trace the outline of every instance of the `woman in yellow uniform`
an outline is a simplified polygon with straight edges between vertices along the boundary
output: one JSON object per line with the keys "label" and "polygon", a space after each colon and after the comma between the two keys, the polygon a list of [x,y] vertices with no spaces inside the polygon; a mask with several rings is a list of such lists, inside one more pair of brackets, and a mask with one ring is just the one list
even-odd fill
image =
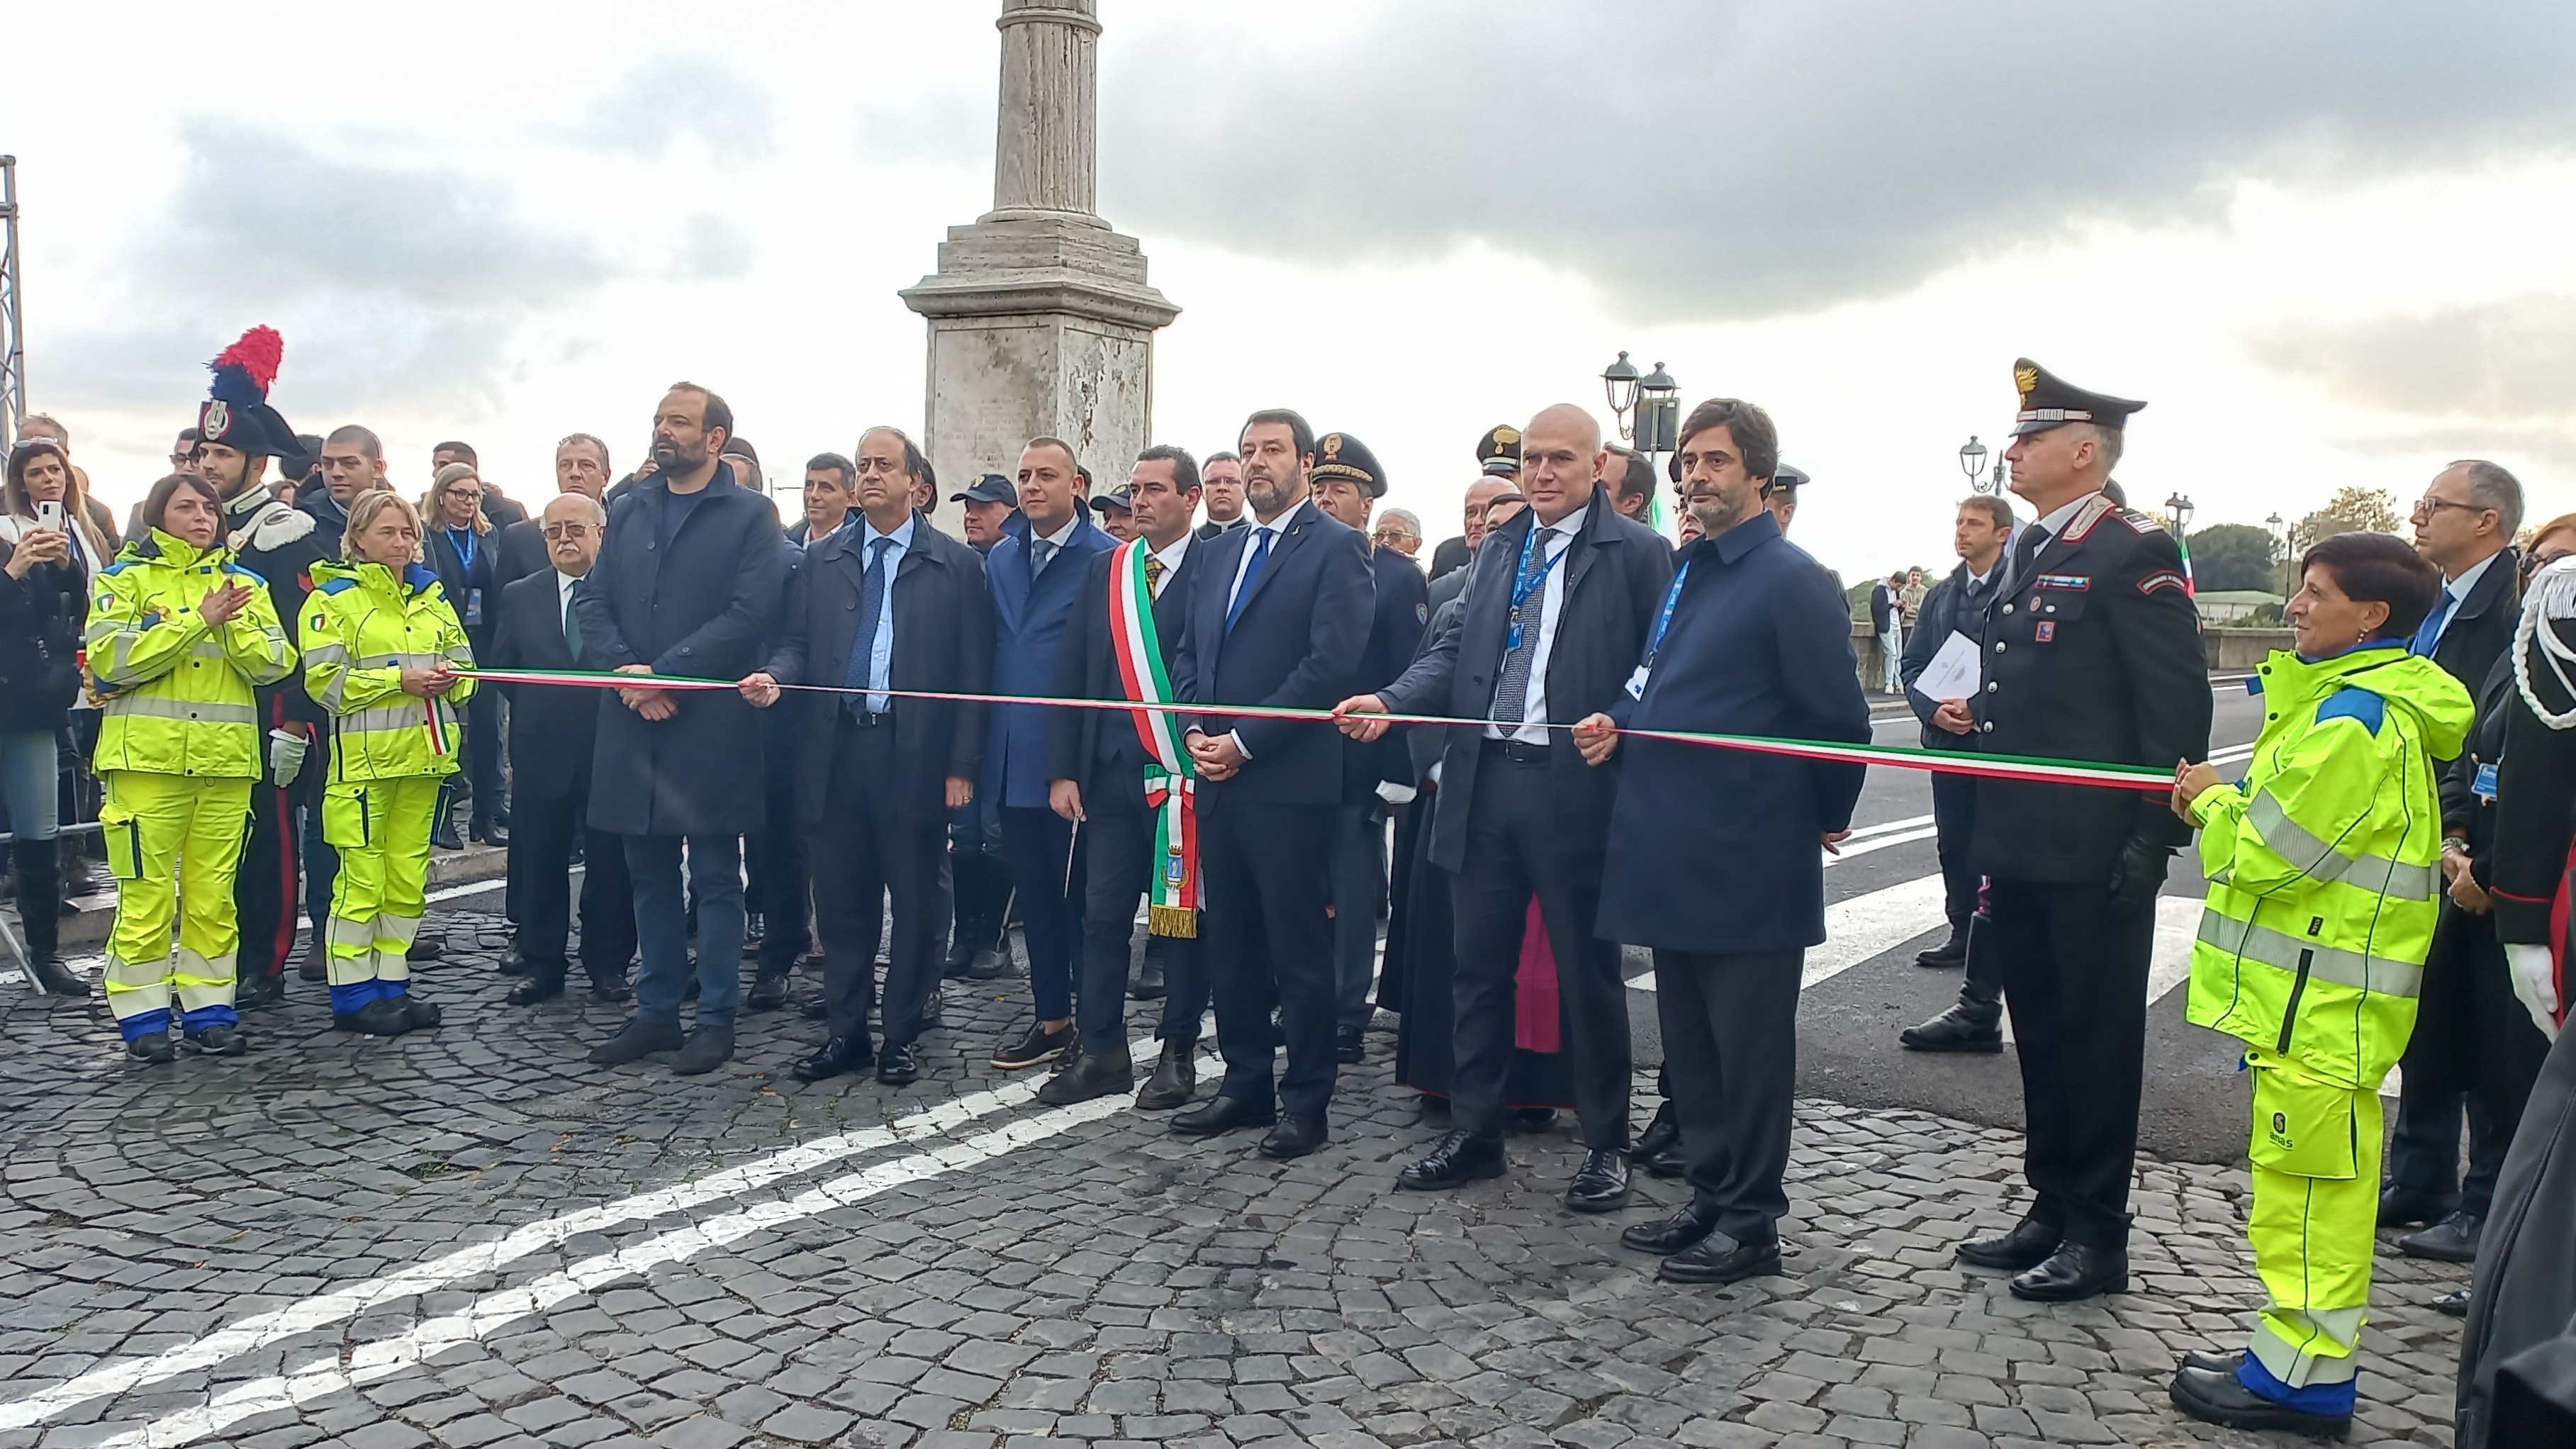
{"label": "woman in yellow uniform", "polygon": [[193,476],[171,475],[154,485],[139,513],[146,535],[126,547],[95,581],[85,639],[88,674],[103,703],[95,767],[106,783],[101,825],[120,896],[104,968],[107,997],[133,1060],[170,1062],[174,998],[185,1046],[208,1055],[238,1055],[246,1049],[234,1005],[234,964],[239,936],[232,891],[249,816],[251,788],[265,767],[253,688],[286,677],[293,657],[263,579],[235,564],[221,545],[222,504],[212,486]]}
{"label": "woman in yellow uniform", "polygon": [[452,671],[474,663],[464,632],[434,572],[420,564],[421,523],[412,505],[391,491],[373,490],[353,499],[343,547],[347,565],[319,565],[301,628],[307,693],[332,715],[331,769],[323,801],[325,839],[339,851],[339,869],[325,932],[334,1023],[340,1028],[384,1036],[439,1024],[439,1009],[410,995],[406,954],[422,918],[433,815],[441,786],[457,769],[457,709],[475,686]]}

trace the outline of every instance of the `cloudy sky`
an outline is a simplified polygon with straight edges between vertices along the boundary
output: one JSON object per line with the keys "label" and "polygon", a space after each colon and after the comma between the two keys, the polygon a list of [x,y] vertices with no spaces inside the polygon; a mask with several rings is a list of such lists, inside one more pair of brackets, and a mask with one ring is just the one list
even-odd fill
{"label": "cloudy sky", "polygon": [[[1619,3],[1102,0],[1101,210],[1145,245],[1156,283],[1184,311],[1157,344],[1156,436],[1203,452],[1228,444],[1247,409],[1285,403],[1373,445],[1404,503],[1450,534],[1477,435],[1559,399],[1602,408],[1598,372],[1622,348],[1699,396],[1739,394],[1773,410],[1788,458],[1816,476],[1796,537],[1847,577],[1944,556],[1961,442],[2009,427],[2011,360],[2025,352],[2078,383],[2144,398],[2121,476],[2140,501],[2188,494],[2202,523],[2298,514],[2350,483],[2409,498],[2450,457],[2491,455],[2523,475],[2541,517],[2576,503],[2576,9],[2558,0],[2161,0],[2154,5],[2025,0],[1635,0]],[[941,231],[988,208],[998,48],[991,3],[248,5],[210,31],[202,7],[100,3],[32,5],[16,16],[0,143],[19,157],[31,404],[64,416],[103,497],[137,497],[203,390],[202,361],[252,322],[279,326],[289,345],[274,401],[304,431],[360,420],[387,436],[404,487],[425,485],[429,444],[462,435],[514,494],[543,495],[555,437],[592,430],[631,462],[662,384],[685,375],[721,389],[772,466],[922,417],[923,324],[894,295],[933,268]]]}

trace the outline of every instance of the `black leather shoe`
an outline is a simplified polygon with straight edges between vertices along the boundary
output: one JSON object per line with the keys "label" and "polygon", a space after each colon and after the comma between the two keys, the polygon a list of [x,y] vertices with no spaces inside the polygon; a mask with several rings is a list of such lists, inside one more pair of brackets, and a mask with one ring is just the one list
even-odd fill
{"label": "black leather shoe", "polygon": [[2046,1260],[2012,1278],[2008,1286],[2013,1297],[2034,1302],[2076,1302],[2107,1293],[2125,1293],[2130,1285],[2125,1250],[2097,1248],[2069,1242],[2061,1244]]}
{"label": "black leather shoe", "polygon": [[671,1065],[675,1075],[699,1075],[707,1073],[732,1059],[734,1048],[733,1032],[730,1024],[716,1025],[699,1024],[690,1034]]}
{"label": "black leather shoe", "polygon": [[1626,1154],[1617,1151],[1589,1150],[1586,1154],[1565,1195],[1566,1206],[1577,1211],[1596,1213],[1616,1210],[1627,1206],[1631,1195],[1630,1165]]}
{"label": "black leather shoe", "polygon": [[530,974],[530,967],[514,946],[502,953],[495,967],[497,973],[506,976],[524,977]]}
{"label": "black leather shoe", "polygon": [[2004,1044],[1998,1018],[1980,1018],[1963,1005],[1955,1004],[1928,1021],[1900,1032],[1900,1044],[1908,1049],[1927,1052],[2000,1053]]}
{"label": "black leather shoe", "polygon": [[1659,1180],[1677,1180],[1686,1176],[1688,1168],[1687,1159],[1678,1145],[1652,1157],[1631,1157],[1633,1161]]}
{"label": "black leather shoe", "polygon": [[2430,1226],[2397,1239],[2398,1250],[2410,1257],[2450,1263],[2472,1263],[2476,1260],[2484,1218],[2456,1210]]}
{"label": "black leather shoe", "polygon": [[59,956],[44,954],[36,956],[31,964],[34,976],[44,993],[61,996],[84,997],[90,995],[90,987],[84,979],[71,971]]}
{"label": "black leather shoe", "polygon": [[514,985],[504,998],[507,1004],[518,1006],[531,1005],[560,996],[565,989],[561,976],[541,976],[531,975]]}
{"label": "black leather shoe", "polygon": [[1452,1129],[1425,1156],[1399,1170],[1398,1186],[1415,1190],[1443,1190],[1458,1187],[1470,1181],[1503,1177],[1507,1165],[1503,1139],[1480,1137],[1464,1129]]}
{"label": "black leather shoe", "polygon": [[2438,1221],[2456,1208],[2456,1197],[2391,1183],[2384,1186],[2379,1201],[2378,1226],[2383,1229],[2398,1227],[2427,1225]]}
{"label": "black leather shoe", "polygon": [[424,932],[417,935],[405,951],[406,962],[415,964],[437,962],[443,957],[446,937],[442,932]]}
{"label": "black leather shoe", "polygon": [[2243,1362],[2244,1352],[2240,1350],[2232,1353],[2222,1353],[2203,1351],[2187,1351],[2179,1361],[2181,1367],[2231,1375],[2235,1374]]}
{"label": "black leather shoe", "polygon": [[631,999],[632,989],[621,975],[609,976],[594,974],[591,978],[591,993],[594,1000],[609,1003],[618,1003]]}
{"label": "black leather shoe", "polygon": [[990,1060],[990,1065],[1003,1070],[1017,1070],[1050,1062],[1077,1048],[1079,1037],[1077,1029],[1070,1023],[1051,1029],[1034,1022],[1022,1036],[997,1048]]}
{"label": "black leather shoe", "polygon": [[1282,1113],[1275,1127],[1257,1145],[1262,1156],[1278,1160],[1294,1159],[1313,1153],[1329,1142],[1328,1121],[1321,1115]]}
{"label": "black leather shoe", "polygon": [[2470,1290],[2463,1288],[2443,1295],[2433,1300],[2432,1306],[2437,1313],[2456,1318],[2464,1318],[2467,1314],[2470,1298]]}
{"label": "black leather shoe", "polygon": [[431,834],[431,844],[436,850],[459,851],[464,848],[464,842],[458,835],[452,820],[443,819],[434,824]]}
{"label": "black leather shoe", "polygon": [[1353,1065],[1361,1062],[1365,1055],[1364,1031],[1361,1027],[1345,1026],[1336,1026],[1335,1047],[1337,1062],[1343,1065]]}
{"label": "black leather shoe", "polygon": [[758,973],[752,986],[745,997],[745,1006],[755,1010],[768,1010],[785,1006],[789,1001],[788,977],[785,971],[774,972],[764,969]]}
{"label": "black leather shoe", "polygon": [[1721,1232],[1712,1231],[1692,1246],[1664,1259],[1658,1269],[1658,1279],[1680,1284],[1725,1285],[1756,1277],[1779,1273],[1782,1255],[1776,1238],[1766,1243],[1742,1243]]}
{"label": "black leather shoe", "polygon": [[126,1053],[131,1060],[153,1065],[166,1064],[176,1059],[176,1048],[167,1032],[151,1033],[127,1042]]}
{"label": "black leather shoe", "polygon": [[1919,967],[1934,969],[1954,969],[1965,967],[1967,948],[1964,938],[1953,937],[1941,945],[1923,950],[1916,955],[1915,964]]}
{"label": "black leather shoe", "polygon": [[614,1036],[595,1047],[587,1056],[591,1064],[616,1065],[634,1061],[651,1054],[679,1050],[686,1040],[677,1023],[649,1023],[640,1017],[630,1021]]}
{"label": "black leather shoe", "polygon": [[248,1049],[246,1040],[236,1026],[214,1025],[184,1039],[183,1048],[193,1054],[230,1057],[244,1055]]}
{"label": "black leather shoe", "polygon": [[1961,1261],[1978,1267],[2019,1272],[2035,1267],[2056,1251],[2063,1238],[2063,1228],[2043,1224],[2026,1217],[2002,1236],[1960,1243],[1954,1252]]}
{"label": "black leather shoe", "polygon": [[1510,1131],[1526,1134],[1548,1131],[1556,1125],[1560,1115],[1557,1109],[1552,1107],[1525,1107],[1510,1109],[1506,1120]]}
{"label": "black leather shoe", "polygon": [[1679,1148],[1680,1132],[1676,1111],[1672,1102],[1666,1100],[1660,1103],[1648,1125],[1637,1138],[1633,1150],[1635,1158],[1642,1161]]}
{"label": "black leather shoe", "polygon": [[1655,1222],[1631,1224],[1620,1235],[1621,1245],[1632,1250],[1668,1257],[1696,1245],[1714,1232],[1715,1214],[1701,1210],[1694,1200],[1683,1204],[1667,1217]]}
{"label": "black leather shoe", "polygon": [[1126,1093],[1134,1084],[1133,1067],[1129,1051],[1122,1045],[1111,1052],[1077,1054],[1058,1067],[1036,1094],[1038,1102],[1045,1105],[1061,1106],[1101,1097]]}
{"label": "black leather shoe", "polygon": [[358,1009],[352,1016],[355,1029],[370,1035],[391,1037],[412,1029],[404,998],[379,998]]}
{"label": "black leather shoe", "polygon": [[299,963],[299,978],[305,981],[317,983],[328,982],[328,961],[327,946],[318,938],[309,943]]}
{"label": "black leather shoe", "polygon": [[812,1082],[867,1068],[874,1063],[874,1053],[865,1037],[830,1037],[814,1054],[795,1064],[790,1073],[798,1080]]}
{"label": "black leather shoe", "polygon": [[882,1084],[892,1086],[909,1085],[918,1079],[919,1068],[910,1044],[899,1045],[888,1043],[878,1055],[876,1071],[877,1080]]}
{"label": "black leather shoe", "polygon": [[[241,981],[237,986],[234,1004],[238,1010],[250,1010],[278,1004],[284,1000],[283,978],[263,976]],[[38,974],[40,984],[46,981],[39,962]]]}
{"label": "black leather shoe", "polygon": [[2325,1415],[2293,1409],[2264,1398],[2245,1387],[2232,1371],[2220,1372],[2186,1365],[2178,1369],[2168,1392],[2176,1409],[2193,1418],[2218,1425],[2254,1431],[2280,1430],[2316,1437],[2346,1439],[2351,1429],[2351,1415]]}
{"label": "black leather shoe", "polygon": [[1140,1111],[1170,1111],[1186,1106],[1194,1095],[1196,1079],[1195,1043],[1167,1039],[1154,1072],[1138,1093],[1134,1104]]}
{"label": "black leather shoe", "polygon": [[406,995],[398,1001],[408,1030],[419,1030],[437,1027],[443,1019],[443,1012],[437,1005],[412,995]]}
{"label": "black leather shoe", "polygon": [[1268,1102],[1257,1103],[1248,1099],[1220,1094],[1203,1106],[1179,1113],[1171,1120],[1170,1129],[1175,1134],[1192,1137],[1208,1137],[1247,1127],[1269,1127],[1277,1121],[1275,1108]]}

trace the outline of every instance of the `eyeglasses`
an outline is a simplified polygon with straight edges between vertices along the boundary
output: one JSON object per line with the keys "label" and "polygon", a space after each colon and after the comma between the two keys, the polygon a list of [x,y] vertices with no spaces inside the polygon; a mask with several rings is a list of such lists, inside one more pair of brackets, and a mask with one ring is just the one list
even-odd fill
{"label": "eyeglasses", "polygon": [[542,526],[542,535],[549,540],[586,537],[594,530],[594,526],[586,523],[572,522],[574,523],[549,523]]}
{"label": "eyeglasses", "polygon": [[2488,511],[2486,506],[2471,502],[2461,502],[2428,495],[2415,502],[2409,516],[2429,516],[2443,508],[2453,508],[2476,512]]}

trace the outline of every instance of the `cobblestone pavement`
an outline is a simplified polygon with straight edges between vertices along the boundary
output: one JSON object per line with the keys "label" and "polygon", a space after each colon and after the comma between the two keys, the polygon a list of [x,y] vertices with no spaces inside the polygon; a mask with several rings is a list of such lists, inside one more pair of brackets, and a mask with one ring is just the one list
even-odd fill
{"label": "cobblestone pavement", "polygon": [[[2018,1188],[2016,1139],[1921,1112],[1800,1104],[1786,1274],[1719,1292],[1661,1285],[1615,1235],[1674,1202],[1678,1187],[1642,1178],[1637,1208],[1594,1219],[1556,1201],[1579,1147],[1565,1130],[1514,1139],[1511,1175],[1449,1196],[1394,1192],[1393,1173],[1442,1126],[1390,1084],[1391,1037],[1345,1077],[1329,1150],[1291,1165],[1259,1159],[1249,1134],[1189,1144],[1117,1099],[1050,1111],[982,1061],[1022,1007],[949,986],[949,1030],[927,1037],[923,1081],[898,1091],[856,1077],[805,1086],[785,1074],[815,1032],[798,1012],[746,1016],[740,1061],[705,1079],[579,1059],[623,1014],[579,995],[530,1010],[505,1007],[486,941],[421,978],[448,1025],[388,1042],[332,1033],[315,987],[259,1018],[253,1056],[140,1070],[119,1063],[105,1010],[1,991],[0,1448],[234,1443],[261,1449],[515,1449],[837,1444],[903,1449],[1025,1449],[1048,1442],[1211,1446],[1739,1446],[2263,1443],[2181,1421],[2162,1392],[2179,1351],[2240,1342],[2258,1294],[2240,1236],[2245,1179],[2221,1167],[2142,1165],[2134,1293],[2074,1308],[2027,1306],[1949,1257],[1958,1237],[2006,1222]],[[2384,1255],[2356,1442],[2447,1444],[2456,1329],[2427,1306],[2466,1272]]]}

